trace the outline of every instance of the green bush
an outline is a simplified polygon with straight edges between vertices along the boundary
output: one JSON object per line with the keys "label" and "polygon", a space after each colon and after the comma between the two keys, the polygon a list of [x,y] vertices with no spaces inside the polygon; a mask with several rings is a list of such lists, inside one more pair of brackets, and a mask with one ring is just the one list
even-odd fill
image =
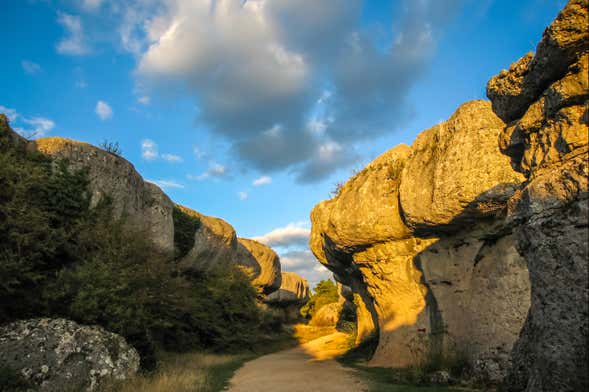
{"label": "green bush", "polygon": [[[97,324],[126,337],[140,352],[144,369],[154,368],[156,350],[183,351],[192,349],[229,350],[248,348],[255,344],[260,331],[274,328],[275,319],[261,313],[256,304],[256,292],[246,274],[235,265],[221,263],[209,272],[185,276],[178,272],[174,262],[158,252],[147,240],[148,236],[126,224],[124,217],[116,220],[112,213],[112,204],[107,196],[94,207],[90,208],[88,172],[84,170],[70,170],[66,161],[52,162],[40,154],[27,152],[14,144],[4,118],[0,117],[0,261],[0,323],[40,316],[68,318],[84,324]],[[189,211],[179,207],[174,210],[176,256],[183,255],[193,246],[195,233],[201,221]]]}
{"label": "green bush", "polygon": [[173,211],[174,233],[175,256],[176,260],[183,257],[193,248],[195,239],[194,237],[196,232],[200,226],[200,221],[199,217],[194,215],[191,211],[179,205],[175,205]]}
{"label": "green bush", "polygon": [[338,302],[339,295],[338,297],[337,287],[332,280],[321,280],[315,287],[313,290],[315,292],[311,296],[306,304],[301,308],[300,312],[303,317],[307,319],[311,319],[315,313],[317,311],[323,306],[330,303]]}
{"label": "green bush", "polygon": [[11,392],[17,392],[30,390],[32,386],[24,377],[17,372],[12,369],[2,366],[0,366],[0,391]]}

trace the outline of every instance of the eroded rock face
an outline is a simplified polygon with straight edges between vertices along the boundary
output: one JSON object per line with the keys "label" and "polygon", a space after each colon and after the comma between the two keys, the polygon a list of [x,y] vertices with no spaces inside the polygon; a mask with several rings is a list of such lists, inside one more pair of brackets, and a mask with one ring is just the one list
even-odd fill
{"label": "eroded rock face", "polygon": [[[194,244],[192,248],[179,262],[178,264],[181,269],[188,272],[201,271],[205,271],[221,263],[229,263],[234,262],[238,254],[238,243],[236,233],[233,227],[228,223],[222,219],[205,215],[185,207],[181,206],[183,212],[199,219],[200,224],[194,235]],[[256,267],[255,262],[246,256],[242,258],[244,265],[250,267]]]}
{"label": "eroded rock face", "polygon": [[523,176],[510,168],[510,160],[502,154],[498,147],[497,140],[505,125],[493,112],[489,101],[471,101],[460,106],[449,120],[421,133],[412,145],[411,154],[402,172],[399,193],[405,223],[419,234],[440,233],[446,225],[450,229],[459,229],[469,222],[475,222],[482,217],[489,216],[502,209],[509,197],[523,180]]}
{"label": "eroded rock face", "polygon": [[282,281],[280,260],[277,254],[268,246],[251,239],[239,238],[238,240],[239,244],[245,248],[245,251],[251,255],[255,261],[259,271],[254,275],[255,277],[252,282],[255,285],[262,288],[262,291],[266,294],[273,292],[279,289]]}
{"label": "eroded rock face", "polygon": [[[528,263],[532,290],[531,307],[524,327],[513,352],[513,367],[505,383],[506,391],[575,391],[589,388],[589,372],[587,342],[589,335],[589,323],[588,262],[589,258],[588,163],[588,117],[587,100],[589,96],[588,67],[589,59],[588,4],[586,0],[572,0],[568,4],[545,32],[536,52],[522,68],[521,73],[532,76],[518,78],[511,69],[492,79],[488,87],[493,104],[500,115],[504,105],[515,105],[518,109],[509,115],[511,122],[500,138],[502,149],[512,160],[514,166],[528,177],[521,190],[512,198],[507,219],[514,226],[518,249]],[[510,94],[502,94],[497,82],[503,80],[512,80]],[[536,79],[543,82],[530,83]]]}
{"label": "eroded rock face", "polygon": [[[490,81],[487,89],[494,115],[488,102],[476,101],[462,105],[448,121],[422,133],[409,151],[398,161],[384,155],[377,160],[383,167],[381,171],[365,170],[350,180],[336,198],[318,204],[312,212],[311,248],[318,259],[333,272],[337,280],[351,287],[373,318],[379,334],[379,344],[370,364],[381,366],[405,366],[414,364],[433,351],[466,355],[477,379],[498,383],[508,374],[504,387],[510,391],[581,391],[589,388],[587,359],[589,226],[587,140],[588,57],[587,0],[572,0],[546,31],[535,55],[529,54]],[[363,215],[380,220],[372,232],[356,215]],[[363,210],[367,203],[377,211],[381,205],[388,214]],[[356,228],[353,221],[333,218],[347,215],[360,220]],[[363,184],[387,184],[364,189]]]}
{"label": "eroded rock face", "polygon": [[109,332],[98,326],[83,326],[65,319],[31,319],[12,323],[0,327],[0,364],[17,372],[44,391],[58,391],[69,390],[90,391],[95,390],[108,379],[122,380],[134,375],[139,367],[139,356],[135,349],[128,345],[123,337]]}
{"label": "eroded rock face", "polygon": [[[529,286],[526,276],[527,270],[523,262],[496,263],[492,261],[507,253],[513,258],[514,248],[508,246],[503,238],[508,235],[503,224],[492,223],[504,214],[507,201],[524,177],[512,169],[509,158],[501,153],[497,140],[505,125],[492,111],[490,102],[474,101],[461,106],[448,121],[421,133],[411,148],[401,146],[384,154],[344,185],[336,198],[319,204],[312,212],[311,246],[318,259],[334,272],[337,279],[351,287],[358,294],[363,335],[369,334],[371,318],[379,333],[379,344],[370,362],[374,366],[402,367],[422,362],[433,350],[449,353],[468,347],[470,362],[483,361],[505,370],[508,365],[508,354],[522,325],[529,302]],[[339,215],[357,216],[364,213],[374,218],[370,224],[353,226],[353,221],[334,220]],[[344,221],[350,237],[365,238],[362,243],[354,243],[341,235],[337,226]],[[521,304],[500,322],[494,316],[513,303]],[[490,314],[486,317],[476,316],[482,302],[487,303]],[[485,274],[495,274],[497,280],[485,281]],[[506,333],[494,333],[501,327]],[[373,317],[366,317],[366,310]],[[511,277],[502,281],[504,275]]]}
{"label": "eroded rock face", "polygon": [[91,205],[95,206],[100,200],[107,196],[111,198],[115,217],[121,217],[124,213],[130,226],[143,231],[158,248],[166,254],[172,255],[174,250],[173,206],[171,201],[159,187],[143,180],[131,163],[121,157],[88,144],[63,138],[52,137],[39,139],[30,143],[40,152],[57,161],[62,159],[67,160],[69,167],[75,170],[87,168],[89,172],[91,199]]}
{"label": "eroded rock face", "polygon": [[309,288],[307,280],[295,273],[291,272],[281,272],[281,283],[280,288],[267,296],[264,302],[278,306],[287,306],[292,304],[299,305],[303,305],[309,299]]}

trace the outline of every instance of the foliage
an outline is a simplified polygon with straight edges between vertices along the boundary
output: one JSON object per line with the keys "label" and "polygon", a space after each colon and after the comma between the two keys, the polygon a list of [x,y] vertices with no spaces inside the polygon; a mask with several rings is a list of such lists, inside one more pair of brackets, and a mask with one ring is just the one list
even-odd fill
{"label": "foliage", "polygon": [[[40,154],[27,152],[15,146],[5,122],[0,122],[0,265],[0,323],[31,317],[64,317],[85,324],[97,324],[122,335],[141,352],[143,368],[154,368],[157,350],[184,351],[193,349],[238,350],[251,347],[259,337],[261,331],[276,331],[276,319],[260,311],[256,304],[256,293],[246,275],[234,263],[220,264],[209,272],[187,276],[178,273],[174,262],[158,252],[147,239],[146,235],[127,224],[124,216],[120,218],[113,216],[111,200],[106,196],[94,208],[90,207],[88,172],[84,170],[71,170],[66,161],[52,162]],[[179,226],[180,250],[191,248],[198,220],[183,213],[174,220]]]}
{"label": "foliage", "polygon": [[193,214],[190,214],[188,209],[175,205],[173,210],[174,232],[175,258],[178,259],[184,257],[194,245],[194,237],[196,232],[200,226],[200,219]]}
{"label": "foliage", "polygon": [[17,372],[12,369],[2,366],[0,366],[0,391],[12,392],[25,391],[29,390],[32,386],[24,377]]}
{"label": "foliage", "polygon": [[99,147],[108,152],[117,156],[122,157],[123,153],[121,148],[118,142],[114,142],[106,140],[103,140],[99,145]]}
{"label": "foliage", "polygon": [[306,304],[300,310],[301,315],[307,319],[311,319],[314,314],[323,306],[338,301],[338,296],[337,287],[333,281],[328,279],[329,280],[322,280],[317,284],[313,290],[315,292],[311,296]]}

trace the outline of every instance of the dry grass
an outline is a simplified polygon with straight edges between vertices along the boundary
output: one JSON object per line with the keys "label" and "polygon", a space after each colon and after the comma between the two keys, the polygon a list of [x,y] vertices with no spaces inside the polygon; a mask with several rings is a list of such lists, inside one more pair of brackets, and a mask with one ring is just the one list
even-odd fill
{"label": "dry grass", "polygon": [[185,354],[166,354],[162,356],[160,367],[152,374],[141,374],[131,379],[105,386],[100,391],[105,392],[134,392],[138,391],[161,392],[211,392],[221,390],[225,382],[248,356],[243,354],[233,355],[222,355],[202,353],[187,353]]}
{"label": "dry grass", "polygon": [[313,326],[302,324],[296,324],[294,327],[294,336],[300,344],[304,344],[308,342],[327,335],[337,332],[334,326],[326,327]]}

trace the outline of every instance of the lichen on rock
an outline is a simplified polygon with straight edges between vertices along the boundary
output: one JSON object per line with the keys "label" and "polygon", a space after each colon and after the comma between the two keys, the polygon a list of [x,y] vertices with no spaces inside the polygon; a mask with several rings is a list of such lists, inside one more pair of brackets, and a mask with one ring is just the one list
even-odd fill
{"label": "lichen on rock", "polygon": [[44,318],[18,321],[0,327],[0,365],[15,371],[44,391],[58,391],[69,390],[92,391],[110,380],[123,380],[134,375],[139,370],[139,356],[136,350],[125,342],[124,338],[96,326],[83,326],[69,320]]}

